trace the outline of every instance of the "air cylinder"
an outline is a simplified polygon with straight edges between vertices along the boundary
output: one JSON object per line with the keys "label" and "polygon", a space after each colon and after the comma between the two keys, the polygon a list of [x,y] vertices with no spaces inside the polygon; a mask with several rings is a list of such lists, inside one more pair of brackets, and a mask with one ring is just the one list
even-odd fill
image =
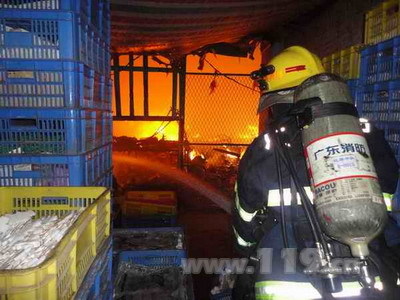
{"label": "air cylinder", "polygon": [[299,101],[318,97],[322,102],[321,107],[328,108],[326,116],[313,118],[302,128],[302,141],[309,175],[314,195],[314,203],[322,229],[329,236],[350,246],[353,257],[368,257],[368,243],[382,231],[387,220],[387,210],[369,149],[357,116],[348,113],[344,110],[337,109],[330,114],[328,103],[340,102],[352,104],[352,100],[346,83],[336,75],[324,73],[309,78],[296,88],[294,98],[295,104]]}

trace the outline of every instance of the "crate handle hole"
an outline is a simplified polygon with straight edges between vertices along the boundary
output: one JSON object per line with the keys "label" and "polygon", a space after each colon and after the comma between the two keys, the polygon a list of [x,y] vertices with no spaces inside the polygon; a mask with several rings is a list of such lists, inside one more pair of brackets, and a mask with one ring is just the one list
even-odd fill
{"label": "crate handle hole", "polygon": [[68,198],[66,197],[42,197],[41,202],[44,205],[67,205],[68,203]]}
{"label": "crate handle hole", "polygon": [[10,119],[10,124],[11,126],[20,127],[37,127],[37,120],[35,119],[28,119],[18,118],[16,119]]}

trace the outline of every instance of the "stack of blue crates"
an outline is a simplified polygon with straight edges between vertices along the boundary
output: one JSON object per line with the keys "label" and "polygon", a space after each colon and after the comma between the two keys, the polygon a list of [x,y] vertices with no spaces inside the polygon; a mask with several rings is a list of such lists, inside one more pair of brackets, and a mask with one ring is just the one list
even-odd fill
{"label": "stack of blue crates", "polygon": [[112,266],[113,254],[112,239],[110,236],[105,242],[88,271],[78,291],[75,296],[74,300],[109,300],[113,299],[113,285],[112,272],[113,264]]}
{"label": "stack of blue crates", "polygon": [[385,131],[385,136],[398,160],[400,161],[400,37],[395,37],[364,49],[361,53],[361,76],[357,94],[356,101],[360,114],[364,117],[374,122],[375,125]]}
{"label": "stack of blue crates", "polygon": [[[373,121],[374,125],[383,130],[384,130],[386,139],[389,143],[398,161],[400,162],[400,36],[364,48],[361,53],[361,74],[356,94],[356,104],[361,116]],[[392,209],[397,210],[400,208],[400,182],[399,182]],[[400,214],[396,213],[394,215],[400,225]]]}
{"label": "stack of blue crates", "polygon": [[109,0],[39,0],[35,1],[15,0],[2,0],[0,4],[0,186],[111,186],[111,153],[112,131],[110,65],[109,45],[110,41],[110,15]]}
{"label": "stack of blue crates", "polygon": [[352,99],[355,101],[357,97],[357,91],[359,83],[359,79],[349,79],[351,80],[347,80],[347,83]]}
{"label": "stack of blue crates", "polygon": [[[169,234],[174,233],[181,235],[181,239],[184,239],[184,232],[182,227],[160,227],[158,228],[141,228],[119,229],[113,231],[113,253],[115,257],[113,274],[118,278],[119,265],[122,263],[130,263],[143,266],[154,267],[160,269],[168,267],[183,267],[183,259],[187,259],[187,255],[185,247],[184,241],[177,238],[169,245],[157,245],[156,240],[168,239]],[[186,295],[188,300],[194,299],[192,280],[191,275],[185,275]],[[137,245],[139,236],[142,236],[142,243]],[[154,241],[150,244],[145,244],[150,240],[153,235]],[[136,279],[136,285],[140,282],[139,273]],[[116,285],[116,294],[120,288]],[[147,299],[145,294],[142,299]],[[115,284],[118,285],[118,279]],[[152,298],[149,293],[148,297]],[[132,241],[128,240],[132,237]],[[137,248],[143,249],[138,250]]]}

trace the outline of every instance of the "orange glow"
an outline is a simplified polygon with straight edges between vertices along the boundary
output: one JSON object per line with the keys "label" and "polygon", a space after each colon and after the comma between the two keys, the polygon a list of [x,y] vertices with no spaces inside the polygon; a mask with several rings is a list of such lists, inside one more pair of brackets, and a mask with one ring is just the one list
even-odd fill
{"label": "orange glow", "polygon": [[[186,123],[186,130],[190,130],[189,141],[198,140],[217,142],[221,139],[211,141],[207,134],[213,134],[212,138],[223,135],[227,128],[235,131],[237,142],[248,143],[258,135],[256,108],[257,103],[253,100],[258,97],[256,91],[252,99],[244,99],[238,103],[234,102],[235,106],[242,106],[237,108],[237,113],[251,109],[249,124],[239,128],[238,123],[231,123],[231,119],[240,119],[239,115],[227,115],[226,109],[222,105],[215,108],[207,107],[207,102],[214,101],[214,98],[225,101],[226,97],[217,79],[216,91],[210,96],[207,85],[203,88],[208,90],[199,96],[187,95],[186,101],[189,112],[193,114],[194,104],[198,107],[203,106],[202,113],[207,115],[207,120],[203,117]],[[178,126],[177,122],[119,121],[113,123],[113,135],[135,137],[139,139],[155,136],[159,139],[178,140]],[[158,73],[149,73],[149,116],[164,116],[171,115],[172,74]],[[238,73],[247,74],[259,68],[261,59],[260,52],[258,48],[254,55],[256,59],[241,58],[208,54],[207,59],[223,73]],[[139,72],[134,72],[134,81],[135,115],[143,115],[143,74]],[[129,72],[120,72],[122,115],[129,115]],[[203,71],[198,70],[199,56],[189,55],[187,59],[187,72],[201,72],[214,73],[214,70],[206,62]],[[127,65],[127,58],[121,57],[120,65]],[[149,58],[149,66],[160,66]],[[211,128],[215,127],[217,131],[209,130],[205,133],[204,126]],[[142,65],[141,58],[135,61],[135,65]],[[115,113],[115,104],[113,99],[113,110]],[[249,80],[247,85],[251,86],[251,81]]]}
{"label": "orange glow", "polygon": [[178,140],[178,126],[177,122],[172,122],[163,129],[167,122],[154,122],[136,121],[134,122],[128,121],[124,122],[114,122],[114,129],[113,136],[124,136],[135,137],[139,139],[147,138],[153,136],[159,139],[172,140]]}

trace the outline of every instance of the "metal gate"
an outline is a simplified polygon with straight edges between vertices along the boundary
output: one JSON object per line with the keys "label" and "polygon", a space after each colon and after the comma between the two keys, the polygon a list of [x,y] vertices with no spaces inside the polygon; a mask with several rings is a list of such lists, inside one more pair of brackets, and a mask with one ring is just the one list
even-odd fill
{"label": "metal gate", "polygon": [[[177,139],[175,143],[178,155],[178,166],[183,167],[192,166],[194,157],[199,156],[210,166],[226,165],[237,166],[240,157],[248,145],[258,135],[258,119],[256,111],[259,94],[253,87],[253,83],[247,74],[195,73],[185,72],[185,61],[175,68],[167,67],[153,67],[148,65],[148,58],[143,55],[143,64],[138,66],[134,64],[135,57],[131,54],[114,54],[114,63],[112,67],[114,79],[114,121],[149,122],[154,121],[175,122],[179,123]],[[155,73],[169,73],[172,87],[170,98],[170,114],[166,116],[157,115],[149,109],[149,88],[148,77]],[[133,89],[139,85],[133,82],[134,72],[143,74],[143,80],[140,92]],[[138,102],[142,102],[143,110],[137,112]],[[125,80],[120,76],[126,76]]]}

